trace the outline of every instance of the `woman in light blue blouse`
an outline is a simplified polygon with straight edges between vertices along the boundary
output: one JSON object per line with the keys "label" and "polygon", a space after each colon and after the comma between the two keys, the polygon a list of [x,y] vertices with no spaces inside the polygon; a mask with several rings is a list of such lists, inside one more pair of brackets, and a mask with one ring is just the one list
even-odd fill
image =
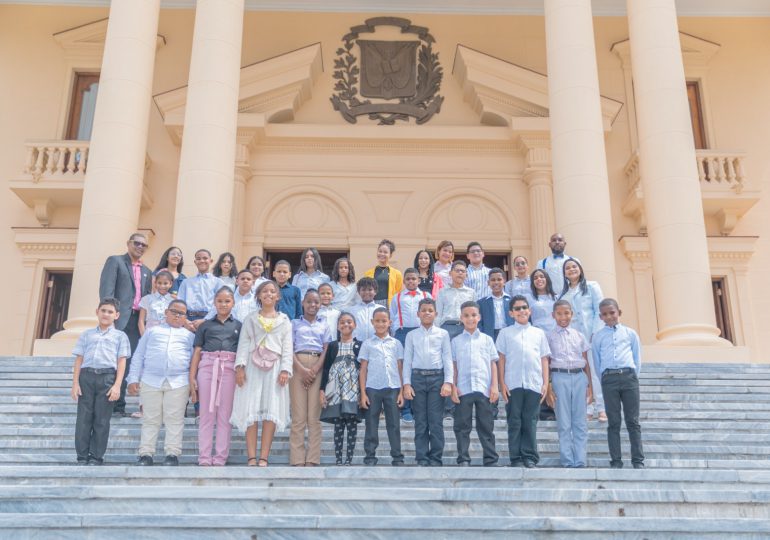
{"label": "woman in light blue blouse", "polygon": [[306,249],[302,252],[299,272],[295,274],[292,280],[292,284],[300,289],[301,294],[301,298],[304,298],[305,294],[308,289],[317,289],[322,283],[326,283],[330,281],[329,276],[323,272],[321,257],[316,248],[311,247]]}
{"label": "woman in light blue blouse", "polygon": [[[582,333],[586,340],[590,343],[592,335],[604,325],[599,316],[599,304],[604,297],[598,282],[586,280],[582,266],[575,258],[568,258],[563,265],[564,288],[559,298],[569,301],[573,309],[573,317],[570,325]],[[595,407],[588,406],[588,415],[592,418],[594,413],[598,413],[598,417],[601,422],[607,421],[600,381],[593,367],[590,350],[588,359],[591,361],[592,383],[594,390],[594,397]]]}
{"label": "woman in light blue blouse", "polygon": [[556,295],[554,291],[550,277],[547,272],[542,269],[536,269],[529,277],[530,289],[525,296],[529,299],[531,314],[531,321],[532,325],[541,329],[548,334],[556,325],[555,320],[553,317],[553,306],[556,300]]}

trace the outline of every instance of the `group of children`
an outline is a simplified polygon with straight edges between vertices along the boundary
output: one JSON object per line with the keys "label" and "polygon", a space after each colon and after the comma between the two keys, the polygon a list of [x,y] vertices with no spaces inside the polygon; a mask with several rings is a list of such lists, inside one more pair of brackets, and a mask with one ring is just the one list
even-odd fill
{"label": "group of children", "polygon": [[[603,326],[587,336],[568,291],[585,283],[581,266],[579,280],[570,274],[573,258],[565,258],[561,270],[565,291],[557,299],[544,262],[527,280],[530,291],[517,287],[516,278],[506,283],[504,270],[484,268],[482,247],[477,241],[468,246],[469,265],[462,261],[441,262],[447,246],[439,246],[437,263],[424,249],[414,259],[421,266],[401,273],[387,264],[395,246],[384,240],[378,248],[378,266],[357,281],[351,261],[339,258],[330,277],[323,273],[317,249],[304,250],[299,271],[290,285],[291,267],[285,260],[274,263],[272,281],[254,273],[252,261],[229,283],[209,273],[211,254],[205,249],[194,254],[198,275],[183,280],[175,298],[170,292],[175,276],[162,270],[155,277],[155,292],[142,299],[142,335],[127,375],[130,393],[141,395],[143,411],[139,464],[151,466],[160,425],[166,425],[164,465],[177,465],[188,398],[201,409],[198,430],[199,466],[224,465],[228,460],[232,425],[246,433],[248,465],[267,466],[274,432],[290,426],[290,465],[319,466],[321,459],[322,422],[333,423],[336,464],[352,464],[359,421],[365,421],[364,464],[376,465],[380,417],[384,414],[392,465],[404,465],[400,428],[401,417],[414,421],[416,463],[421,466],[443,465],[444,419],[450,413],[457,442],[457,465],[470,466],[469,446],[474,416],[485,467],[498,465],[494,425],[500,398],[505,402],[510,466],[534,467],[539,461],[536,434],[540,404],[549,396],[555,403],[562,466],[587,466],[587,404],[593,401],[598,379],[605,397],[611,467],[622,467],[619,436],[622,407],[630,436],[633,467],[644,467],[639,421],[639,390],[640,348],[637,333],[617,322],[621,312],[614,298],[599,299],[597,312]],[[130,354],[124,334],[111,326],[121,310],[114,299],[102,299],[96,312],[100,326],[81,335],[76,348],[72,395],[78,402],[76,445],[78,464],[102,464],[109,433],[110,405],[124,375],[125,360]],[[262,422],[262,443],[258,457],[257,427]]]}

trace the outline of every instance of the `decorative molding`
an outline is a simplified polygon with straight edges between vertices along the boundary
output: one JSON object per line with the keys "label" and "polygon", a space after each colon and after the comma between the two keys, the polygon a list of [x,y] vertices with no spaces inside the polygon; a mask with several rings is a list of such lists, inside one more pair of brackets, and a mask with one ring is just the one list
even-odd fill
{"label": "decorative molding", "polygon": [[[315,0],[245,0],[246,11],[377,13],[421,13],[485,15],[543,15],[543,0],[518,0],[514,2],[507,0],[424,0],[418,3],[408,0],[383,0],[373,1],[351,0],[329,0],[322,2]],[[721,17],[770,17],[770,6],[763,0],[676,0],[678,16]],[[0,4],[102,7],[109,7],[109,0],[0,0]],[[626,15],[626,0],[592,0],[593,14],[598,17],[617,17]],[[162,0],[161,5],[163,9],[194,9],[195,0]]]}
{"label": "decorative molding", "polygon": [[[453,74],[463,90],[464,99],[480,117],[482,124],[499,126],[504,125],[514,127],[516,123],[515,119],[533,117],[541,120],[540,130],[548,131],[548,123],[542,121],[549,116],[548,76],[532,70],[494,57],[462,45],[457,45]],[[601,105],[604,129],[610,131],[613,123],[624,103],[601,95]]]}
{"label": "decorative molding", "polygon": [[62,256],[69,257],[74,261],[74,257],[77,241],[78,231],[75,227],[71,229],[55,228],[14,228],[14,240],[18,248],[23,254],[26,259],[37,259],[54,256],[58,258]]}
{"label": "decorative molding", "polygon": [[[292,120],[299,107],[311,97],[313,86],[323,70],[321,43],[315,44],[240,68],[240,74],[238,131],[246,130],[257,136],[268,122],[286,122]],[[164,121],[165,126],[176,144],[181,144],[188,87],[186,86],[155,95],[154,100]]]}

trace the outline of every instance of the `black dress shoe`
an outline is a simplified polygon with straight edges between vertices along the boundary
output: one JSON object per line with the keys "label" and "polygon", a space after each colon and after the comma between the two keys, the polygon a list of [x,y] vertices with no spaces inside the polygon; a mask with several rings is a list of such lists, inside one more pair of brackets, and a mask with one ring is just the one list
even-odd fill
{"label": "black dress shoe", "polygon": [[524,465],[522,461],[517,461],[519,460],[515,461],[511,461],[509,466],[512,467],[519,468],[524,467]]}
{"label": "black dress shoe", "polygon": [[84,466],[88,464],[88,459],[86,458],[78,458],[77,461],[77,465],[80,466]]}
{"label": "black dress shoe", "polygon": [[490,463],[486,463],[482,466],[487,467],[491,467],[493,468],[501,466],[497,463],[499,462],[492,462]]}
{"label": "black dress shoe", "polygon": [[460,467],[470,467],[470,462],[466,461],[461,461],[463,462],[459,462],[458,465]]}
{"label": "black dress shoe", "polygon": [[535,468],[536,465],[535,462],[528,460],[524,460],[523,462],[523,466],[526,468]]}
{"label": "black dress shoe", "polygon": [[622,469],[623,467],[623,463],[621,462],[611,462],[610,464],[610,468],[615,469]]}
{"label": "black dress shoe", "polygon": [[88,466],[99,466],[103,465],[104,461],[103,459],[97,458],[93,456],[89,456],[87,463]]}
{"label": "black dress shoe", "polygon": [[644,469],[645,467],[644,463],[633,463],[633,468],[636,469]]}
{"label": "black dress shoe", "polygon": [[163,462],[164,467],[165,466],[178,466],[179,464],[177,456],[171,455],[167,455]]}
{"label": "black dress shoe", "polygon": [[112,415],[114,417],[121,417],[125,416],[125,410],[113,410]]}
{"label": "black dress shoe", "polygon": [[152,456],[148,455],[142,455],[144,456],[140,456],[137,462],[137,465],[144,466],[151,466],[154,464]]}

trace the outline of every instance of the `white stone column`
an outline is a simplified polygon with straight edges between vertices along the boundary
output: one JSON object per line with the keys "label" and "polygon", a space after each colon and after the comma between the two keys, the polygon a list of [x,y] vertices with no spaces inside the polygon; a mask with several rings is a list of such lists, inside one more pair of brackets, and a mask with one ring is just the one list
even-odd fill
{"label": "white stone column", "polygon": [[197,2],[178,182],[174,226],[174,244],[180,246],[185,253],[192,253],[199,248],[208,248],[214,255],[230,249],[231,220],[234,186],[234,168],[243,23],[244,0],[198,0]]}
{"label": "white stone column", "polygon": [[730,346],[729,342],[720,338],[715,320],[707,242],[697,168],[674,0],[628,0],[627,4],[639,140],[640,166],[652,260],[660,344],[699,346],[715,345]]}
{"label": "white stone column", "polygon": [[53,338],[70,342],[85,329],[96,325],[95,313],[101,271],[107,256],[124,252],[126,240],[137,228],[143,187],[150,107],[157,37],[160,0],[113,0],[111,4],[86,174],[84,183],[68,322],[64,324],[65,329]]}
{"label": "white stone column", "polygon": [[599,282],[606,296],[615,296],[617,287],[609,189],[591,8],[591,0],[545,0],[545,17],[554,200],[556,227],[568,241],[567,252],[581,259],[588,278]]}
{"label": "white stone column", "polygon": [[548,244],[551,235],[556,232],[550,145],[550,141],[547,135],[537,137],[522,137],[522,141],[526,146],[526,167],[522,178],[528,187],[529,196],[531,257],[530,266],[534,269],[534,261],[544,258],[551,253]]}

